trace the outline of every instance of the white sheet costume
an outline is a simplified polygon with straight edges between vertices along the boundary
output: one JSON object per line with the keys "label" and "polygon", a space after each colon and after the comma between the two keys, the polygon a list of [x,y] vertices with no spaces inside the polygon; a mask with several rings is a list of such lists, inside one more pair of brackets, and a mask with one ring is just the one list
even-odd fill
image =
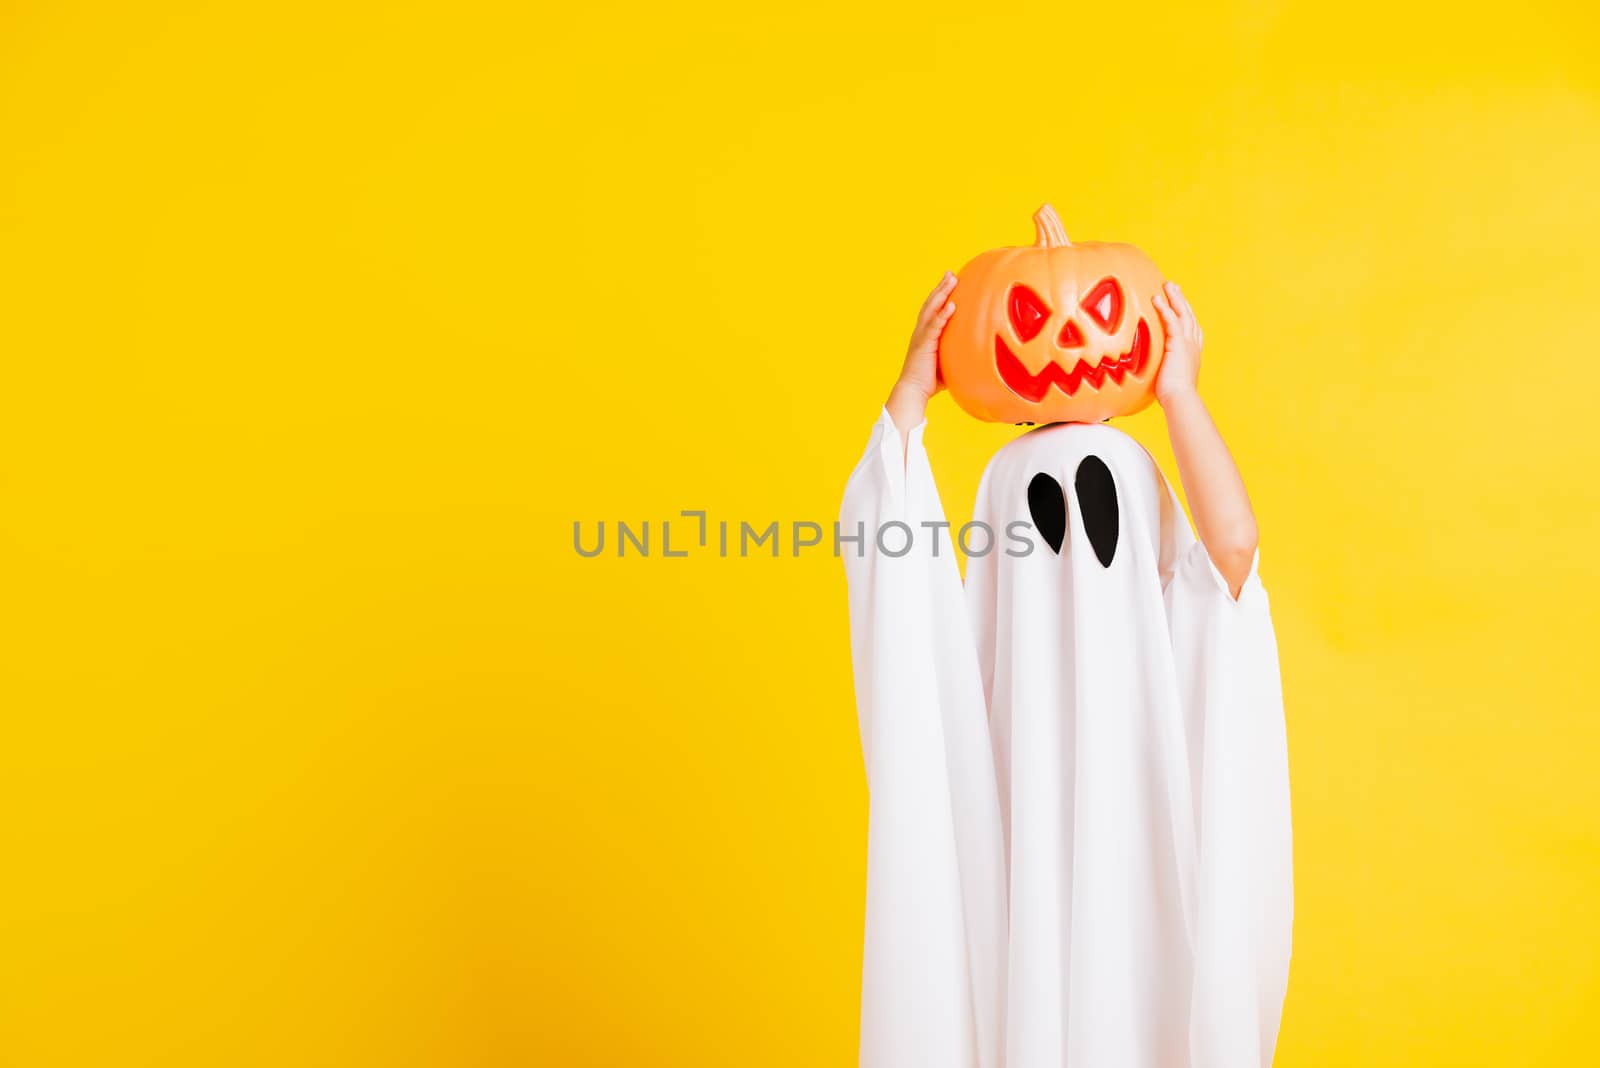
{"label": "white sheet costume", "polygon": [[1259,1068],[1271,1060],[1287,981],[1292,905],[1287,757],[1275,637],[1255,564],[1235,602],[1151,457],[1137,442],[1110,426],[1061,425],[1028,432],[1001,449],[982,476],[974,517],[996,536],[988,553],[980,527],[969,531],[965,589],[951,545],[945,519],[918,427],[903,439],[885,411],[845,489],[842,533],[866,532],[862,553],[844,543],[858,712],[870,797],[860,1063],[866,1068]]}

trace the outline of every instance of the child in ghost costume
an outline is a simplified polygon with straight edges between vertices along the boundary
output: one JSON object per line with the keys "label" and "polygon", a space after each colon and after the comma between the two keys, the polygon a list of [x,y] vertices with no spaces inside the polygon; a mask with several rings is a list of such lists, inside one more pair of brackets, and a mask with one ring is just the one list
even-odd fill
{"label": "child in ghost costume", "polygon": [[1131,438],[1107,425],[1055,424],[1023,434],[994,456],[981,480],[973,519],[987,527],[970,530],[964,587],[922,440],[926,403],[938,388],[937,339],[953,308],[954,277],[948,274],[924,304],[903,370],[843,495],[841,532],[866,532],[860,553],[845,544],[856,695],[870,798],[860,1057],[863,1068],[1263,1068],[1271,1063],[1287,980],[1292,904],[1287,754],[1275,639],[1257,566],[1256,525],[1241,478],[1197,391],[1201,333],[1182,293],[1171,283],[1154,301],[1168,338],[1156,386],[1200,540],[1151,456]]}

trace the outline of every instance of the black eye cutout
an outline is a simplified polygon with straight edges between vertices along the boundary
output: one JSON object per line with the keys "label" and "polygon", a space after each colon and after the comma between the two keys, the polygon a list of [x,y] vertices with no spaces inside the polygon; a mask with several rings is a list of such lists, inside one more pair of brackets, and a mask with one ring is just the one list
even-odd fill
{"label": "black eye cutout", "polygon": [[[1107,465],[1095,455],[1088,455],[1080,463],[1074,480],[1081,521],[1096,557],[1103,567],[1109,568],[1114,559],[1119,533],[1119,511],[1113,477]],[[1053,552],[1059,556],[1067,530],[1066,497],[1061,485],[1050,475],[1039,472],[1030,482],[1027,494],[1029,510],[1033,523]]]}
{"label": "black eye cutout", "polygon": [[1048,474],[1040,473],[1034,476],[1029,485],[1027,495],[1029,510],[1034,525],[1054,553],[1059,554],[1065,535],[1067,518],[1064,492],[1059,483]]}
{"label": "black eye cutout", "polygon": [[[1103,566],[1109,568],[1115,556],[1119,530],[1119,512],[1114,481],[1108,466],[1096,456],[1088,455],[1080,462],[1075,478],[1075,487],[1083,526],[1097,558]],[[1032,500],[1032,493],[1030,488],[1030,505]]]}

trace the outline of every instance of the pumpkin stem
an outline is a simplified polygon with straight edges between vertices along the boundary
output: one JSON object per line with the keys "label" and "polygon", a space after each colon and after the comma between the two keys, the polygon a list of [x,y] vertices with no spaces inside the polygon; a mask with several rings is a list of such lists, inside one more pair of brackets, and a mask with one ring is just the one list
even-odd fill
{"label": "pumpkin stem", "polygon": [[1069,246],[1071,242],[1058,215],[1051,205],[1047,203],[1040,207],[1033,217],[1037,234],[1036,247],[1047,248]]}

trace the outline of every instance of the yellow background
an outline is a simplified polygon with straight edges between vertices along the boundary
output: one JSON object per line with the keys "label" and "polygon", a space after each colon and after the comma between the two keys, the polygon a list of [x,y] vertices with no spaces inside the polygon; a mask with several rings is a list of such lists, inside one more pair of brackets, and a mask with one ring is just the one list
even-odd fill
{"label": "yellow background", "polygon": [[[572,521],[661,520],[693,507],[725,520],[830,520],[927,288],[980,249],[1031,240],[1030,213],[1048,198],[1076,237],[1135,241],[1184,285],[1208,333],[1203,388],[1245,471],[1259,514],[1287,687],[1297,838],[1297,947],[1279,1065],[1576,1065],[1600,1062],[1600,606],[1600,353],[1600,27],[1590,5],[1212,4],[676,5],[19,3],[0,8],[0,1061],[7,1065],[843,1065],[854,1061],[866,802],[850,687],[842,567],[823,551],[776,559],[579,559]],[[965,519],[984,459],[1015,431],[973,423],[940,398],[927,437],[952,519]],[[1123,422],[1170,466],[1159,412]]]}

